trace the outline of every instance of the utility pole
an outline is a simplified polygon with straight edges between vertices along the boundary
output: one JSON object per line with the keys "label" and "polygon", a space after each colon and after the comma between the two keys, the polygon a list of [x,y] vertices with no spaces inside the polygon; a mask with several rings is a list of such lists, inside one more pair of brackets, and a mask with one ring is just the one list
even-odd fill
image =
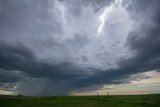
{"label": "utility pole", "polygon": [[97,96],[99,96],[98,91],[97,92]]}
{"label": "utility pole", "polygon": [[107,92],[107,96],[109,100],[109,92]]}
{"label": "utility pole", "polygon": [[99,101],[99,94],[97,90],[97,97]]}

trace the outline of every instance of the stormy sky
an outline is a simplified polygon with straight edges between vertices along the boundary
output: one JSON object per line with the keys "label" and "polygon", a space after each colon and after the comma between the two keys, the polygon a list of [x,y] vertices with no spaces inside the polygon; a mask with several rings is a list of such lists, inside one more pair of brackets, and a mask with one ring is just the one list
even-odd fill
{"label": "stormy sky", "polygon": [[[104,93],[107,89],[111,90],[112,89],[121,92],[122,89],[114,88],[115,87],[123,87],[123,89],[131,94],[135,89],[139,93],[160,92],[160,22],[160,0],[0,0],[0,93],[13,93],[27,95],[73,95],[100,90]],[[135,84],[141,85],[141,89],[135,87]],[[147,91],[143,90],[146,86],[151,88]],[[127,87],[133,87],[132,91],[127,90]]]}

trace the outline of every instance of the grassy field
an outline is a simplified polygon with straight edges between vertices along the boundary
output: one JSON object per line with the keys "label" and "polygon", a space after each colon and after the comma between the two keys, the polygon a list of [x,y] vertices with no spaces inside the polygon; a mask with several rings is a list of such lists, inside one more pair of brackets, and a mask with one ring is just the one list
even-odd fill
{"label": "grassy field", "polygon": [[5,96],[1,96],[0,99],[0,107],[160,107],[160,94],[154,94],[152,95],[137,95],[119,96],[108,96],[110,97],[104,96],[65,96],[47,97],[29,97]]}

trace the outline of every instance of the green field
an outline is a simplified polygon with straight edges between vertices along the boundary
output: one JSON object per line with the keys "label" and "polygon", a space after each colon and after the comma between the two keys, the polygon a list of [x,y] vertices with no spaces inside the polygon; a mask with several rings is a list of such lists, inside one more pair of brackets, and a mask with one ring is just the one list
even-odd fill
{"label": "green field", "polygon": [[26,97],[20,96],[22,97],[12,96],[1,96],[0,99],[0,107],[160,107],[160,94],[154,94],[152,95],[139,95],[113,96],[108,96],[110,97],[104,96],[64,96],[46,97]]}

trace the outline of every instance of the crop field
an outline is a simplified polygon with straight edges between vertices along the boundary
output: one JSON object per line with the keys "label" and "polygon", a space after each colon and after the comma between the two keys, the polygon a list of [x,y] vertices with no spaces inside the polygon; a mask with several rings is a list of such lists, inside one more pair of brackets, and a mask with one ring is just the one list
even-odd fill
{"label": "crop field", "polygon": [[160,107],[160,94],[155,94],[151,95],[130,95],[112,96],[73,96],[63,96],[45,97],[39,97],[33,96],[34,97],[19,96],[21,97],[15,96],[0,96],[0,107]]}

